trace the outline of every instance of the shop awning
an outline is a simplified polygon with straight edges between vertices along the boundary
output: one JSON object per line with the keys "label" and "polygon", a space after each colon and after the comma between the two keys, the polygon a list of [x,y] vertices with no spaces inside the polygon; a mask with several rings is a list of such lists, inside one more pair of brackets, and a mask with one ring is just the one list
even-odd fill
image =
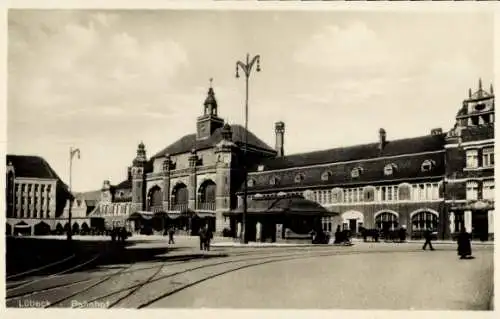
{"label": "shop awning", "polygon": [[[274,197],[270,197],[254,198],[247,201],[247,214],[258,215],[258,214],[275,215],[285,214],[290,215],[326,216],[338,215],[338,213],[330,212],[318,203],[313,201],[308,200],[300,196],[278,196]],[[243,214],[243,204],[237,208],[231,211],[224,213],[225,216],[231,216]]]}
{"label": "shop awning", "polygon": [[127,218],[129,219],[133,219],[142,218],[148,220],[153,218],[155,214],[156,213],[145,211],[139,211],[132,214]]}
{"label": "shop awning", "polygon": [[216,217],[216,215],[215,211],[200,210],[197,210],[193,213],[198,217],[202,218],[209,217]]}

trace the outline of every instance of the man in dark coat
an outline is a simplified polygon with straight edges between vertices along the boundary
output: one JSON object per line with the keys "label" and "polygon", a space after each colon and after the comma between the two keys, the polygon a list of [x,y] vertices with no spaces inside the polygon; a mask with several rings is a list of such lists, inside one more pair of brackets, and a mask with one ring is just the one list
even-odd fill
{"label": "man in dark coat", "polygon": [[335,233],[335,238],[334,243],[336,244],[340,244],[342,241],[342,232],[340,226],[341,225],[338,225]]}
{"label": "man in dark coat", "polygon": [[460,257],[460,259],[465,259],[472,254],[471,251],[471,247],[470,234],[466,231],[465,227],[462,227],[457,239],[457,253]]}
{"label": "man in dark coat", "polygon": [[425,242],[422,248],[424,250],[426,250],[427,245],[429,245],[431,251],[435,250],[434,249],[431,242],[432,238],[432,233],[429,229],[425,230],[423,235],[424,235]]}
{"label": "man in dark coat", "polygon": [[205,226],[205,240],[204,247],[206,251],[209,251],[210,249],[210,244],[212,237],[213,239],[213,234],[209,227],[207,226]]}
{"label": "man in dark coat", "polygon": [[200,246],[200,250],[204,250],[205,249],[206,235],[206,230],[205,226],[204,226],[200,228],[199,232]]}
{"label": "man in dark coat", "polygon": [[168,233],[169,239],[168,243],[169,245],[171,244],[175,244],[174,237],[175,232],[175,228],[173,226],[169,228]]}

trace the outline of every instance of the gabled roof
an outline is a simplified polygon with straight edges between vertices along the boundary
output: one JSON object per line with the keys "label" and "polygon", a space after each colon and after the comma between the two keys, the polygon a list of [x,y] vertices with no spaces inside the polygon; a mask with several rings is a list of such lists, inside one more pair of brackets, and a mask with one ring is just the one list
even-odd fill
{"label": "gabled roof", "polygon": [[[185,135],[169,146],[152,156],[151,159],[163,156],[166,154],[172,155],[190,152],[194,148],[198,150],[214,147],[219,142],[223,139],[221,134],[222,128],[217,128],[209,138],[197,140],[196,134]],[[275,152],[276,151],[248,130],[248,145],[256,148],[271,152]],[[245,138],[245,128],[239,125],[232,125],[232,141],[238,145],[244,144]]]}
{"label": "gabled roof", "polygon": [[443,133],[438,135],[432,135],[388,141],[381,152],[379,149],[379,143],[373,143],[311,152],[295,154],[279,158],[266,159],[254,166],[250,171],[256,171],[259,165],[265,166],[263,171],[314,165],[376,158],[381,157],[428,152],[443,150],[445,141]]}
{"label": "gabled roof", "polygon": [[61,180],[57,174],[43,158],[38,156],[16,155],[7,155],[6,162],[7,164],[11,163],[14,167],[16,177],[35,178],[50,179],[54,179]]}

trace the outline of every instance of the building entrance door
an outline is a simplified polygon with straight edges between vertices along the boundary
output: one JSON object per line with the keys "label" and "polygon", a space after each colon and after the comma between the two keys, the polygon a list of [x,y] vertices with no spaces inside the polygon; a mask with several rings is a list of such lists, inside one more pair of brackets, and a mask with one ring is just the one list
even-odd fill
{"label": "building entrance door", "polygon": [[483,210],[478,210],[480,211],[473,211],[472,214],[472,236],[474,239],[478,239],[483,241],[487,241],[488,239],[488,215],[487,211]]}
{"label": "building entrance door", "polygon": [[355,236],[358,230],[357,229],[357,219],[349,219],[349,229],[351,233],[352,236]]}

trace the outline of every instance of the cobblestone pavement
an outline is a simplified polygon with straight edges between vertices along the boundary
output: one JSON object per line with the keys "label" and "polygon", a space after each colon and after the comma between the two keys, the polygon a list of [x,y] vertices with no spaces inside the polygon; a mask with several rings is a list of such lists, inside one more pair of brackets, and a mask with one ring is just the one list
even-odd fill
{"label": "cobblestone pavement", "polygon": [[[7,307],[13,307],[50,305],[56,307],[123,307],[132,308],[152,307],[269,308],[324,308],[347,309],[487,309],[492,292],[493,274],[493,246],[473,246],[474,260],[458,260],[454,245],[448,244],[436,245],[436,251],[422,251],[419,243],[398,244],[392,243],[358,243],[349,247],[330,246],[261,248],[229,247],[214,247],[213,251],[204,254],[214,257],[185,261],[168,261],[160,258],[138,263],[107,265],[85,272],[74,273],[41,280],[16,291],[7,291]],[[166,254],[199,254],[197,238],[179,237],[174,247],[179,248]],[[136,238],[136,245],[128,249],[163,246],[166,242],[162,239],[142,241]],[[38,290],[35,294],[23,295],[31,290]],[[229,257],[215,257],[224,253]],[[281,255],[285,260],[278,261]]]}

